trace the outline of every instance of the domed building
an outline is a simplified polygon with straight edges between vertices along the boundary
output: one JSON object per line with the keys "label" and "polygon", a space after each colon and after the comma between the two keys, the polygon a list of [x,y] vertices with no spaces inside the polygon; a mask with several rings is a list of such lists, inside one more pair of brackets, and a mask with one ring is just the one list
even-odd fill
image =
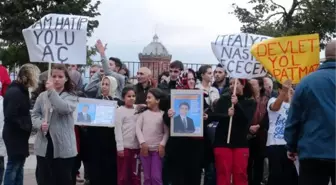
{"label": "domed building", "polygon": [[147,67],[152,70],[153,76],[157,81],[159,75],[163,72],[169,70],[169,65],[172,58],[165,46],[160,42],[158,36],[155,34],[153,38],[153,41],[149,44],[143,49],[142,53],[139,53],[140,66],[143,67]]}

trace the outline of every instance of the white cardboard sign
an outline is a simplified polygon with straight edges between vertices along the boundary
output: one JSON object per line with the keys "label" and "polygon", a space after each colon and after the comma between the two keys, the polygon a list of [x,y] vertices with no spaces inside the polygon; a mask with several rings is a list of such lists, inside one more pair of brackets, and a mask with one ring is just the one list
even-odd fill
{"label": "white cardboard sign", "polygon": [[243,33],[239,33],[240,34],[219,35],[214,42],[211,43],[212,50],[216,57],[218,61],[224,65],[226,70],[230,77],[237,78],[248,79],[265,76],[267,73],[266,69],[254,58],[250,51],[253,44],[260,42],[267,39],[272,38],[267,36]]}
{"label": "white cardboard sign", "polygon": [[86,64],[86,56],[87,26],[89,18],[85,16],[70,15],[60,14],[48,14],[36,22],[32,25],[22,31],[28,49],[29,57],[31,62],[37,62],[75,64]]}

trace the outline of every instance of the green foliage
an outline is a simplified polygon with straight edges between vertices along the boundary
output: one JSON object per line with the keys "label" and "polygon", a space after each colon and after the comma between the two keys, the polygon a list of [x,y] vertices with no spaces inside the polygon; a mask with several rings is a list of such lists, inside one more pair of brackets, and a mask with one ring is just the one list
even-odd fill
{"label": "green foliage", "polygon": [[[22,30],[28,27],[44,16],[50,13],[69,14],[80,15],[92,17],[99,16],[98,7],[100,4],[100,0],[91,5],[91,0],[5,0],[0,2],[0,42],[6,44],[0,44],[0,60],[2,60],[4,65],[13,66],[15,63],[19,65],[29,62],[28,54],[22,33]],[[99,21],[89,21],[88,28],[88,36],[92,35],[94,28],[98,27]],[[88,52],[90,55],[92,52]]]}
{"label": "green foliage", "polygon": [[94,61],[91,59],[91,55],[92,56],[96,55],[97,51],[95,47],[91,47],[87,46],[87,65],[91,65]]}
{"label": "green foliage", "polygon": [[247,3],[253,5],[252,11],[250,11],[245,8],[239,7],[237,4],[233,4],[234,11],[232,12],[239,20],[243,25],[240,30],[245,33],[251,33],[265,35],[274,37],[296,35],[318,33],[320,37],[321,47],[323,49],[326,43],[336,36],[336,25],[335,0],[292,0],[292,4],[289,10],[288,10],[281,5],[273,1],[275,0],[251,0]]}

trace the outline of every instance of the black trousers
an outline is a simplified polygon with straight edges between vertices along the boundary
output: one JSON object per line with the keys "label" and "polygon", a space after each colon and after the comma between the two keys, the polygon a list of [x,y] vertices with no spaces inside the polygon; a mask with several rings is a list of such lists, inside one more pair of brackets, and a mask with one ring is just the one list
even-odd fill
{"label": "black trousers", "polygon": [[75,182],[76,180],[77,179],[73,179],[72,176],[73,167],[75,158],[71,158],[61,159],[60,158],[54,159],[37,156],[37,179],[38,185],[72,185],[74,180]]}
{"label": "black trousers", "polygon": [[89,164],[90,174],[89,172],[90,185],[116,185],[117,183],[117,168],[116,157],[115,153],[114,155],[109,152],[104,152],[96,155],[92,155],[92,157],[90,160]]}
{"label": "black trousers", "polygon": [[303,159],[305,160],[300,160],[300,166],[299,168],[300,170],[299,185],[328,185],[331,179],[332,185],[335,185],[335,160],[331,160],[313,159]]}
{"label": "black trousers", "polygon": [[253,138],[249,143],[249,151],[248,170],[248,181],[249,185],[260,185],[263,179],[264,165],[265,154],[264,153],[264,149],[261,149],[259,142],[258,144],[258,140],[256,140],[257,142],[254,142]]}
{"label": "black trousers", "polygon": [[4,173],[5,169],[4,160],[4,156],[0,156],[0,184],[2,184],[3,180]]}
{"label": "black trousers", "polygon": [[73,183],[71,184],[76,185],[76,180],[77,174],[81,166],[81,159],[79,153],[74,159],[74,163],[72,171],[72,175]]}
{"label": "black trousers", "polygon": [[186,138],[185,140],[181,139],[179,141],[180,146],[173,158],[168,159],[169,165],[171,165],[170,178],[171,176],[171,185],[201,185],[201,176],[204,158],[204,139]]}
{"label": "black trousers", "polygon": [[267,154],[269,162],[269,172],[268,185],[298,185],[298,176],[294,162],[288,159],[287,156],[287,151],[285,147],[285,145],[275,145],[267,147]]}

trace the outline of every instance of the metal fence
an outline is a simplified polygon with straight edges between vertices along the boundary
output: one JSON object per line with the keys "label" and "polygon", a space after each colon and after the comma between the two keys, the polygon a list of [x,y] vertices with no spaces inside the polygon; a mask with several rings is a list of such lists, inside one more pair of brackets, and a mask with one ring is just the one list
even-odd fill
{"label": "metal fence", "polygon": [[[153,71],[153,76],[156,80],[160,74],[166,71],[169,71],[169,65],[168,65],[164,63],[156,62],[145,62],[139,63],[141,62],[124,61],[123,63],[127,68],[129,72],[129,78],[132,79],[136,77],[138,69],[143,66],[145,66],[151,69],[156,69]],[[196,71],[198,70],[201,65],[205,65],[204,64],[194,63],[184,63],[184,69],[186,69],[190,68]],[[83,66],[81,71],[82,71],[83,78],[84,82],[88,81],[90,77],[89,74],[89,66]],[[214,70],[215,66],[216,68],[216,64],[210,64]]]}
{"label": "metal fence", "polygon": [[[157,62],[145,62],[139,63],[141,62],[124,61],[123,63],[127,68],[129,72],[129,78],[132,79],[136,77],[138,69],[143,66],[145,66],[151,69],[155,69],[153,72],[153,77],[157,79],[158,76],[162,73],[166,71],[169,71],[169,64]],[[82,74],[83,80],[85,84],[89,81],[90,75],[89,70],[90,66],[82,66],[78,69]],[[196,71],[198,70],[200,66],[205,64],[195,63],[184,63],[184,69],[186,69],[190,68]],[[19,67],[17,67],[12,70],[9,73],[11,80],[17,79],[16,78],[17,74],[19,70]],[[213,68],[213,70],[216,66],[216,64],[210,64]]]}

